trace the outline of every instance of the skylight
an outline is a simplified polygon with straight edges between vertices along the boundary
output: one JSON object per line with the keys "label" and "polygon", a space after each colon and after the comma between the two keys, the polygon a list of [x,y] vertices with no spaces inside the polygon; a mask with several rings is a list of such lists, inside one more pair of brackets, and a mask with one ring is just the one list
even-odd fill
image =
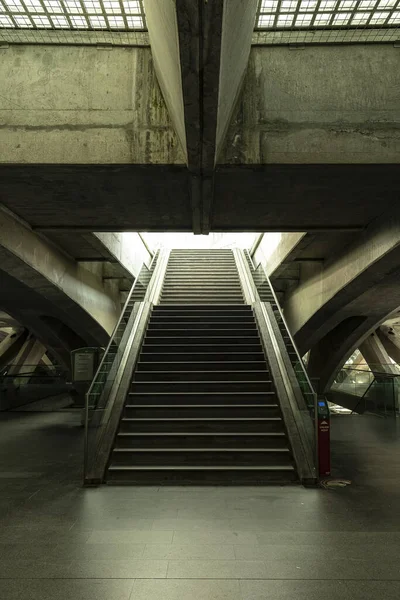
{"label": "skylight", "polygon": [[400,0],[260,0],[256,28],[265,30],[294,29],[341,28],[398,27],[400,23]]}
{"label": "skylight", "polygon": [[147,28],[142,0],[0,0],[0,29],[59,30],[124,31],[143,30]]}

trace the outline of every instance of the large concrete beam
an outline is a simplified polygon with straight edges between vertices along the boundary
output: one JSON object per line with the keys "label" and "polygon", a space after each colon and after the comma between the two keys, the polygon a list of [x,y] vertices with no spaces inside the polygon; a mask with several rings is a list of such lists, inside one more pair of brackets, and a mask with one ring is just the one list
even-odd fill
{"label": "large concrete beam", "polygon": [[191,195],[194,231],[198,233],[211,231],[211,211],[214,189],[213,177],[214,169],[233,111],[247,65],[258,0],[215,0],[211,3],[200,0],[144,0],[151,45],[155,64],[163,94],[185,153],[188,167],[191,174]]}

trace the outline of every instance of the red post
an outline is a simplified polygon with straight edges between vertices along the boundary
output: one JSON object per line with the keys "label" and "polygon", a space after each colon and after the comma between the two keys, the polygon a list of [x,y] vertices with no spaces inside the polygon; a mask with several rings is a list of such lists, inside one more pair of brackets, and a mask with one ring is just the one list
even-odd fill
{"label": "red post", "polygon": [[[329,476],[331,472],[330,447],[330,423],[329,412],[328,415],[320,414],[318,416],[318,449],[319,471],[319,476]],[[323,413],[326,411],[320,411]]]}

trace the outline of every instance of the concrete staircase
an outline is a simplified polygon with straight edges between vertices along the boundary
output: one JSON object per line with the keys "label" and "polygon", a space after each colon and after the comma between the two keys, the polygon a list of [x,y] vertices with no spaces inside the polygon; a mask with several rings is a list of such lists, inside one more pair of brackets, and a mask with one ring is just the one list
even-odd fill
{"label": "concrete staircase", "polygon": [[108,483],[155,484],[240,484],[296,481],[297,477],[278,401],[265,358],[251,306],[245,305],[234,257],[231,251],[179,251],[171,252],[164,284],[161,303],[153,309],[145,339],[121,420],[110,462],[107,478]]}

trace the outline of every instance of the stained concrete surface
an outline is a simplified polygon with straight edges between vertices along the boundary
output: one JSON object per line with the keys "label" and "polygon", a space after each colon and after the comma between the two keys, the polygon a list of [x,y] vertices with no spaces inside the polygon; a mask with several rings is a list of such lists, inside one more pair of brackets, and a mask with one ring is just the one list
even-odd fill
{"label": "stained concrete surface", "polygon": [[0,416],[0,480],[0,597],[10,600],[148,600],[157,599],[174,600],[190,598],[196,600],[312,600],[323,597],[327,600],[372,600],[379,596],[391,600],[400,597],[400,518],[398,509],[400,497],[398,453],[400,444],[399,426],[395,422],[366,417],[336,417],[332,419],[334,472],[353,481],[351,486],[333,491],[287,487],[199,487],[103,487],[87,490],[80,486],[83,434],[77,413],[8,413]]}

